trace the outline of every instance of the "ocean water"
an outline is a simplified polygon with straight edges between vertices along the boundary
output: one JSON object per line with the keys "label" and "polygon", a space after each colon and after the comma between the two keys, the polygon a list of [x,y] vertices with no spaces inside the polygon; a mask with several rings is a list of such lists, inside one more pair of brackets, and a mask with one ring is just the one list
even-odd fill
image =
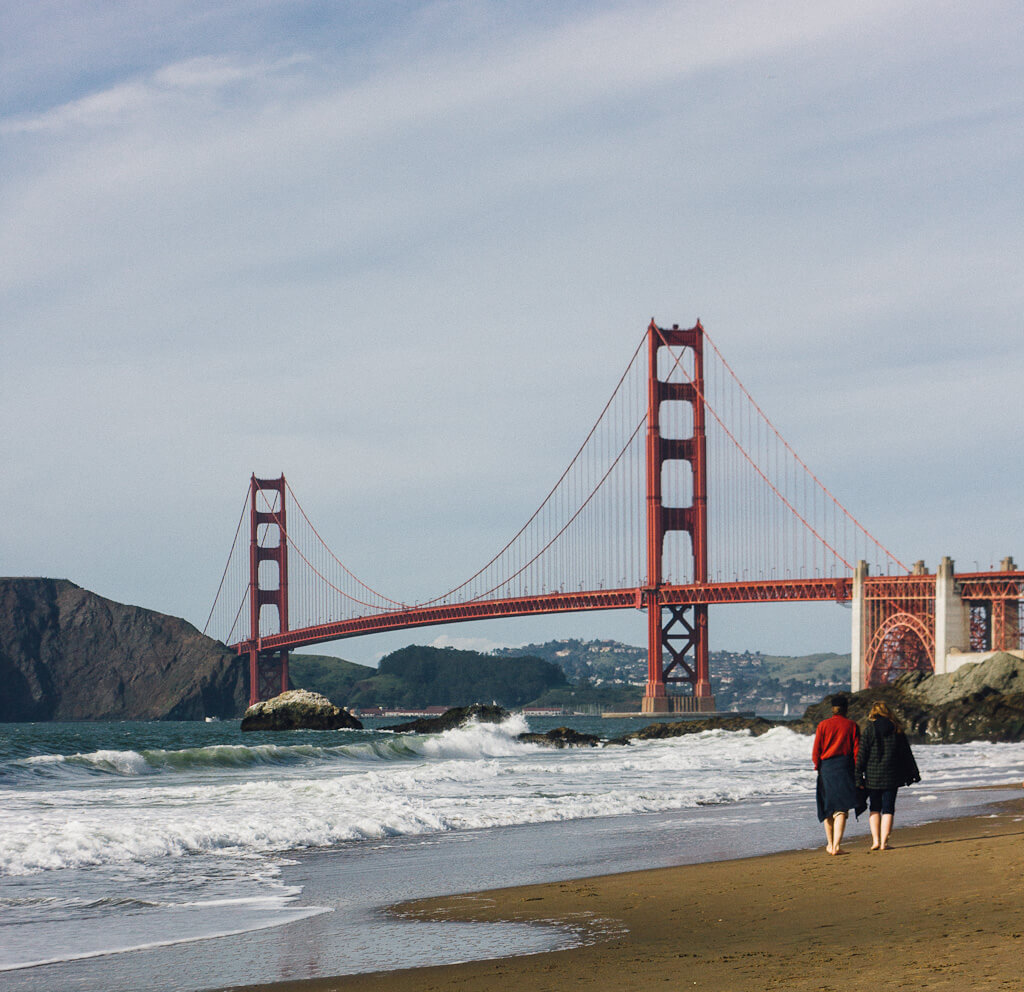
{"label": "ocean water", "polygon": [[[817,844],[809,739],[781,727],[755,739],[745,733],[709,732],[668,740],[560,751],[517,741],[517,734],[565,723],[610,738],[638,724],[588,718],[512,719],[501,725],[475,725],[438,735],[396,735],[386,730],[241,734],[238,722],[0,725],[0,989],[197,989],[248,981],[446,961],[430,929],[381,919],[379,906],[401,898]],[[1017,782],[1024,776],[1024,744],[974,744],[915,747],[924,782],[902,793],[897,821],[910,822],[955,813],[965,787]],[[463,930],[457,955],[468,958],[511,949],[526,952],[578,939],[578,935]],[[344,952],[309,951],[303,963],[289,964],[297,932],[311,945],[344,943]],[[779,820],[800,822],[799,830],[778,833]]]}

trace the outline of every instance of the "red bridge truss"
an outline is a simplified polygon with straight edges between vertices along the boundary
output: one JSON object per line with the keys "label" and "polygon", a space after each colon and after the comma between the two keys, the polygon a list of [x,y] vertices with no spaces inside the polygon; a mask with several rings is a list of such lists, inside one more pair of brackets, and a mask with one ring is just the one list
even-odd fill
{"label": "red bridge truss", "polygon": [[855,574],[852,595],[858,607],[854,620],[854,657],[861,660],[852,680],[856,687],[880,685],[911,670],[951,671],[959,662],[992,651],[1020,651],[1024,594],[1024,574],[1017,570],[1012,558],[1004,559],[998,572],[955,574],[951,560],[943,559],[935,575],[926,572],[921,562],[916,563],[912,575],[871,578],[863,567]]}
{"label": "red bridge truss", "polygon": [[[719,603],[856,600],[869,680],[885,679],[905,669],[935,664],[935,577],[913,573],[866,530],[808,469],[753,400],[699,322],[691,329],[661,328],[652,321],[597,421],[558,482],[515,536],[475,574],[437,597],[415,602],[389,598],[363,582],[329,549],[304,512],[285,478],[251,478],[231,553],[206,627],[249,659],[251,701],[267,698],[288,687],[288,652],[303,646],[389,630],[503,617],[609,609],[643,609],[648,617],[648,675],[641,709],[649,713],[714,710],[708,663],[708,608]],[[959,577],[965,601],[976,602],[972,643],[1020,646],[1019,606],[1024,578],[1011,564],[1010,572]]]}

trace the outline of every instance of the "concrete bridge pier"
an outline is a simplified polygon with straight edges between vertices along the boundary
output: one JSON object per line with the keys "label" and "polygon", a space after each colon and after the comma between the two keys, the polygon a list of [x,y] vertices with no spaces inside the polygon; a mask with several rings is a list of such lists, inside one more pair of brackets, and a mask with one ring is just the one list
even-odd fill
{"label": "concrete bridge pier", "polygon": [[935,578],[935,645],[933,663],[934,674],[945,674],[962,664],[961,660],[950,661],[951,653],[963,654],[971,651],[971,621],[969,604],[960,597],[955,580],[954,563],[947,555],[941,559]]}

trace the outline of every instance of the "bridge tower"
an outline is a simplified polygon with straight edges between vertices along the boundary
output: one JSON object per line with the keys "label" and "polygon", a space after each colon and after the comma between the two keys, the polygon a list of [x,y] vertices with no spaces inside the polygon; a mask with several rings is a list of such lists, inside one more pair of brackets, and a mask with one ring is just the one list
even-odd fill
{"label": "bridge tower", "polygon": [[[703,363],[704,330],[700,322],[690,329],[661,329],[652,320],[648,329],[649,370],[646,451],[646,522],[648,575],[643,597],[648,617],[648,676],[641,708],[644,713],[709,712],[716,708],[709,681],[708,646],[708,604],[678,605],[662,604],[664,542],[668,532],[679,531],[689,534],[692,557],[692,583],[707,583],[707,488],[705,410]],[[692,473],[692,498],[690,506],[664,506],[662,499],[662,470],[664,463],[688,462]],[[675,400],[691,405],[692,436],[685,438],[663,438],[660,425],[661,403]],[[665,348],[689,349],[692,362],[692,380],[687,382],[659,374],[659,352]],[[668,685],[675,683],[691,683],[692,695],[669,694]]]}
{"label": "bridge tower", "polygon": [[[288,650],[264,651],[261,646],[260,614],[263,607],[268,606],[276,609],[278,632],[288,631],[288,563],[284,474],[277,479],[258,479],[253,473],[250,483],[250,579],[249,583],[250,629],[249,667],[250,679],[250,705],[288,690]],[[269,583],[270,578],[260,566],[266,562],[276,564],[276,586]],[[260,527],[266,527],[266,532],[260,535]],[[261,584],[264,579],[269,580],[267,585]]]}

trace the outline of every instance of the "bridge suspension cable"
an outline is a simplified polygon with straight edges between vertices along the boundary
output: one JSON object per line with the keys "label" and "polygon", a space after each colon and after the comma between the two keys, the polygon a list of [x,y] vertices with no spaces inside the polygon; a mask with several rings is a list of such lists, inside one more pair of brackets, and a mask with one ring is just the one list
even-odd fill
{"label": "bridge suspension cable", "polygon": [[[705,329],[703,338],[711,347],[714,361],[705,360],[704,390],[699,390],[683,353],[666,347],[669,381],[675,376],[697,388],[708,418],[709,579],[720,582],[837,576],[850,573],[859,559],[871,560],[879,570],[889,574],[894,566],[906,573],[910,570],[863,527],[811,471],[768,418],[722,356]],[[667,577],[678,584],[693,580],[668,564],[686,556],[666,555]]]}
{"label": "bridge suspension cable", "polygon": [[[823,484],[783,436],[757,403],[705,329],[704,339],[710,346],[719,364],[730,377],[769,430],[796,464],[803,470],[825,497],[852,526],[891,563],[906,573],[911,570],[891,552],[860,523],[834,494]],[[760,472],[776,494],[808,528],[814,532],[824,544],[828,544],[827,538],[818,534],[813,525],[804,519],[799,512],[751,459],[751,463]],[[839,550],[832,549],[836,555],[851,570],[857,561],[847,562]],[[749,454],[737,440],[736,445],[749,459]],[[711,410],[713,416],[721,423],[717,411]]]}
{"label": "bridge suspension cable", "polygon": [[[228,642],[235,631],[239,629],[239,621],[247,605],[247,595],[238,600],[230,594],[225,595],[225,586],[234,593],[239,587],[248,588],[248,576],[239,581],[239,570],[243,564],[243,555],[236,554],[249,505],[248,493],[244,500],[232,544],[209,615],[202,631],[204,635],[211,632],[223,634],[222,640]],[[238,604],[233,616],[225,615],[225,610],[230,610],[233,602]],[[244,564],[248,568],[247,560]]]}
{"label": "bridge suspension cable", "polygon": [[[604,407],[561,476],[515,535],[481,568],[440,595],[414,601],[386,596],[362,580],[330,549],[283,478],[270,490],[254,489],[267,522],[255,530],[260,549],[276,536],[288,547],[288,628],[297,629],[340,621],[461,604],[476,604],[558,593],[641,589],[646,583],[645,512],[647,466],[644,433],[648,412],[648,375],[643,336]],[[706,411],[708,520],[708,582],[720,583],[848,576],[857,560],[866,559],[881,573],[906,569],[817,478],[764,413],[705,331],[704,376],[700,397]],[[250,536],[244,532],[244,508],[207,626],[229,644],[248,639]],[[678,587],[693,583],[693,557],[686,532],[674,531],[665,538],[664,582]],[[693,435],[693,406],[684,402],[662,401],[660,417],[661,437],[685,439]],[[693,502],[692,473],[672,470],[676,462],[663,463],[662,500],[665,507],[687,507]],[[657,356],[663,380],[694,383],[691,353],[665,346]],[[275,631],[260,615],[261,636]]]}
{"label": "bridge suspension cable", "polygon": [[[620,446],[597,433],[611,413],[619,434],[623,425],[628,423],[629,409],[637,416],[638,396],[625,385],[629,377],[637,372],[639,355],[646,339],[642,338],[605,406],[567,467],[537,509],[502,549],[470,577],[441,595],[416,605],[424,606],[453,601],[477,601],[497,595],[515,595],[513,587],[516,580],[526,581],[522,592],[528,592],[528,572],[581,516],[633,448],[645,423],[645,416],[641,416],[635,427]],[[611,573],[622,572],[618,584],[624,587],[641,566],[639,558],[634,558],[626,551],[615,563]],[[557,515],[554,533],[548,528],[542,529],[543,537],[530,540],[531,530],[539,521],[546,521],[546,515]],[[522,552],[495,575],[493,569],[506,556],[512,554],[522,540],[530,549]],[[624,480],[637,472],[634,465],[631,472],[627,466],[619,480],[619,497],[625,493]],[[566,552],[577,571],[580,567],[578,548]],[[625,394],[625,410],[615,406]],[[473,584],[482,579],[486,588],[477,589]],[[541,580],[541,590],[547,590],[547,580]],[[583,480],[593,480],[599,474],[592,486]],[[565,577],[557,584],[564,589]]]}

